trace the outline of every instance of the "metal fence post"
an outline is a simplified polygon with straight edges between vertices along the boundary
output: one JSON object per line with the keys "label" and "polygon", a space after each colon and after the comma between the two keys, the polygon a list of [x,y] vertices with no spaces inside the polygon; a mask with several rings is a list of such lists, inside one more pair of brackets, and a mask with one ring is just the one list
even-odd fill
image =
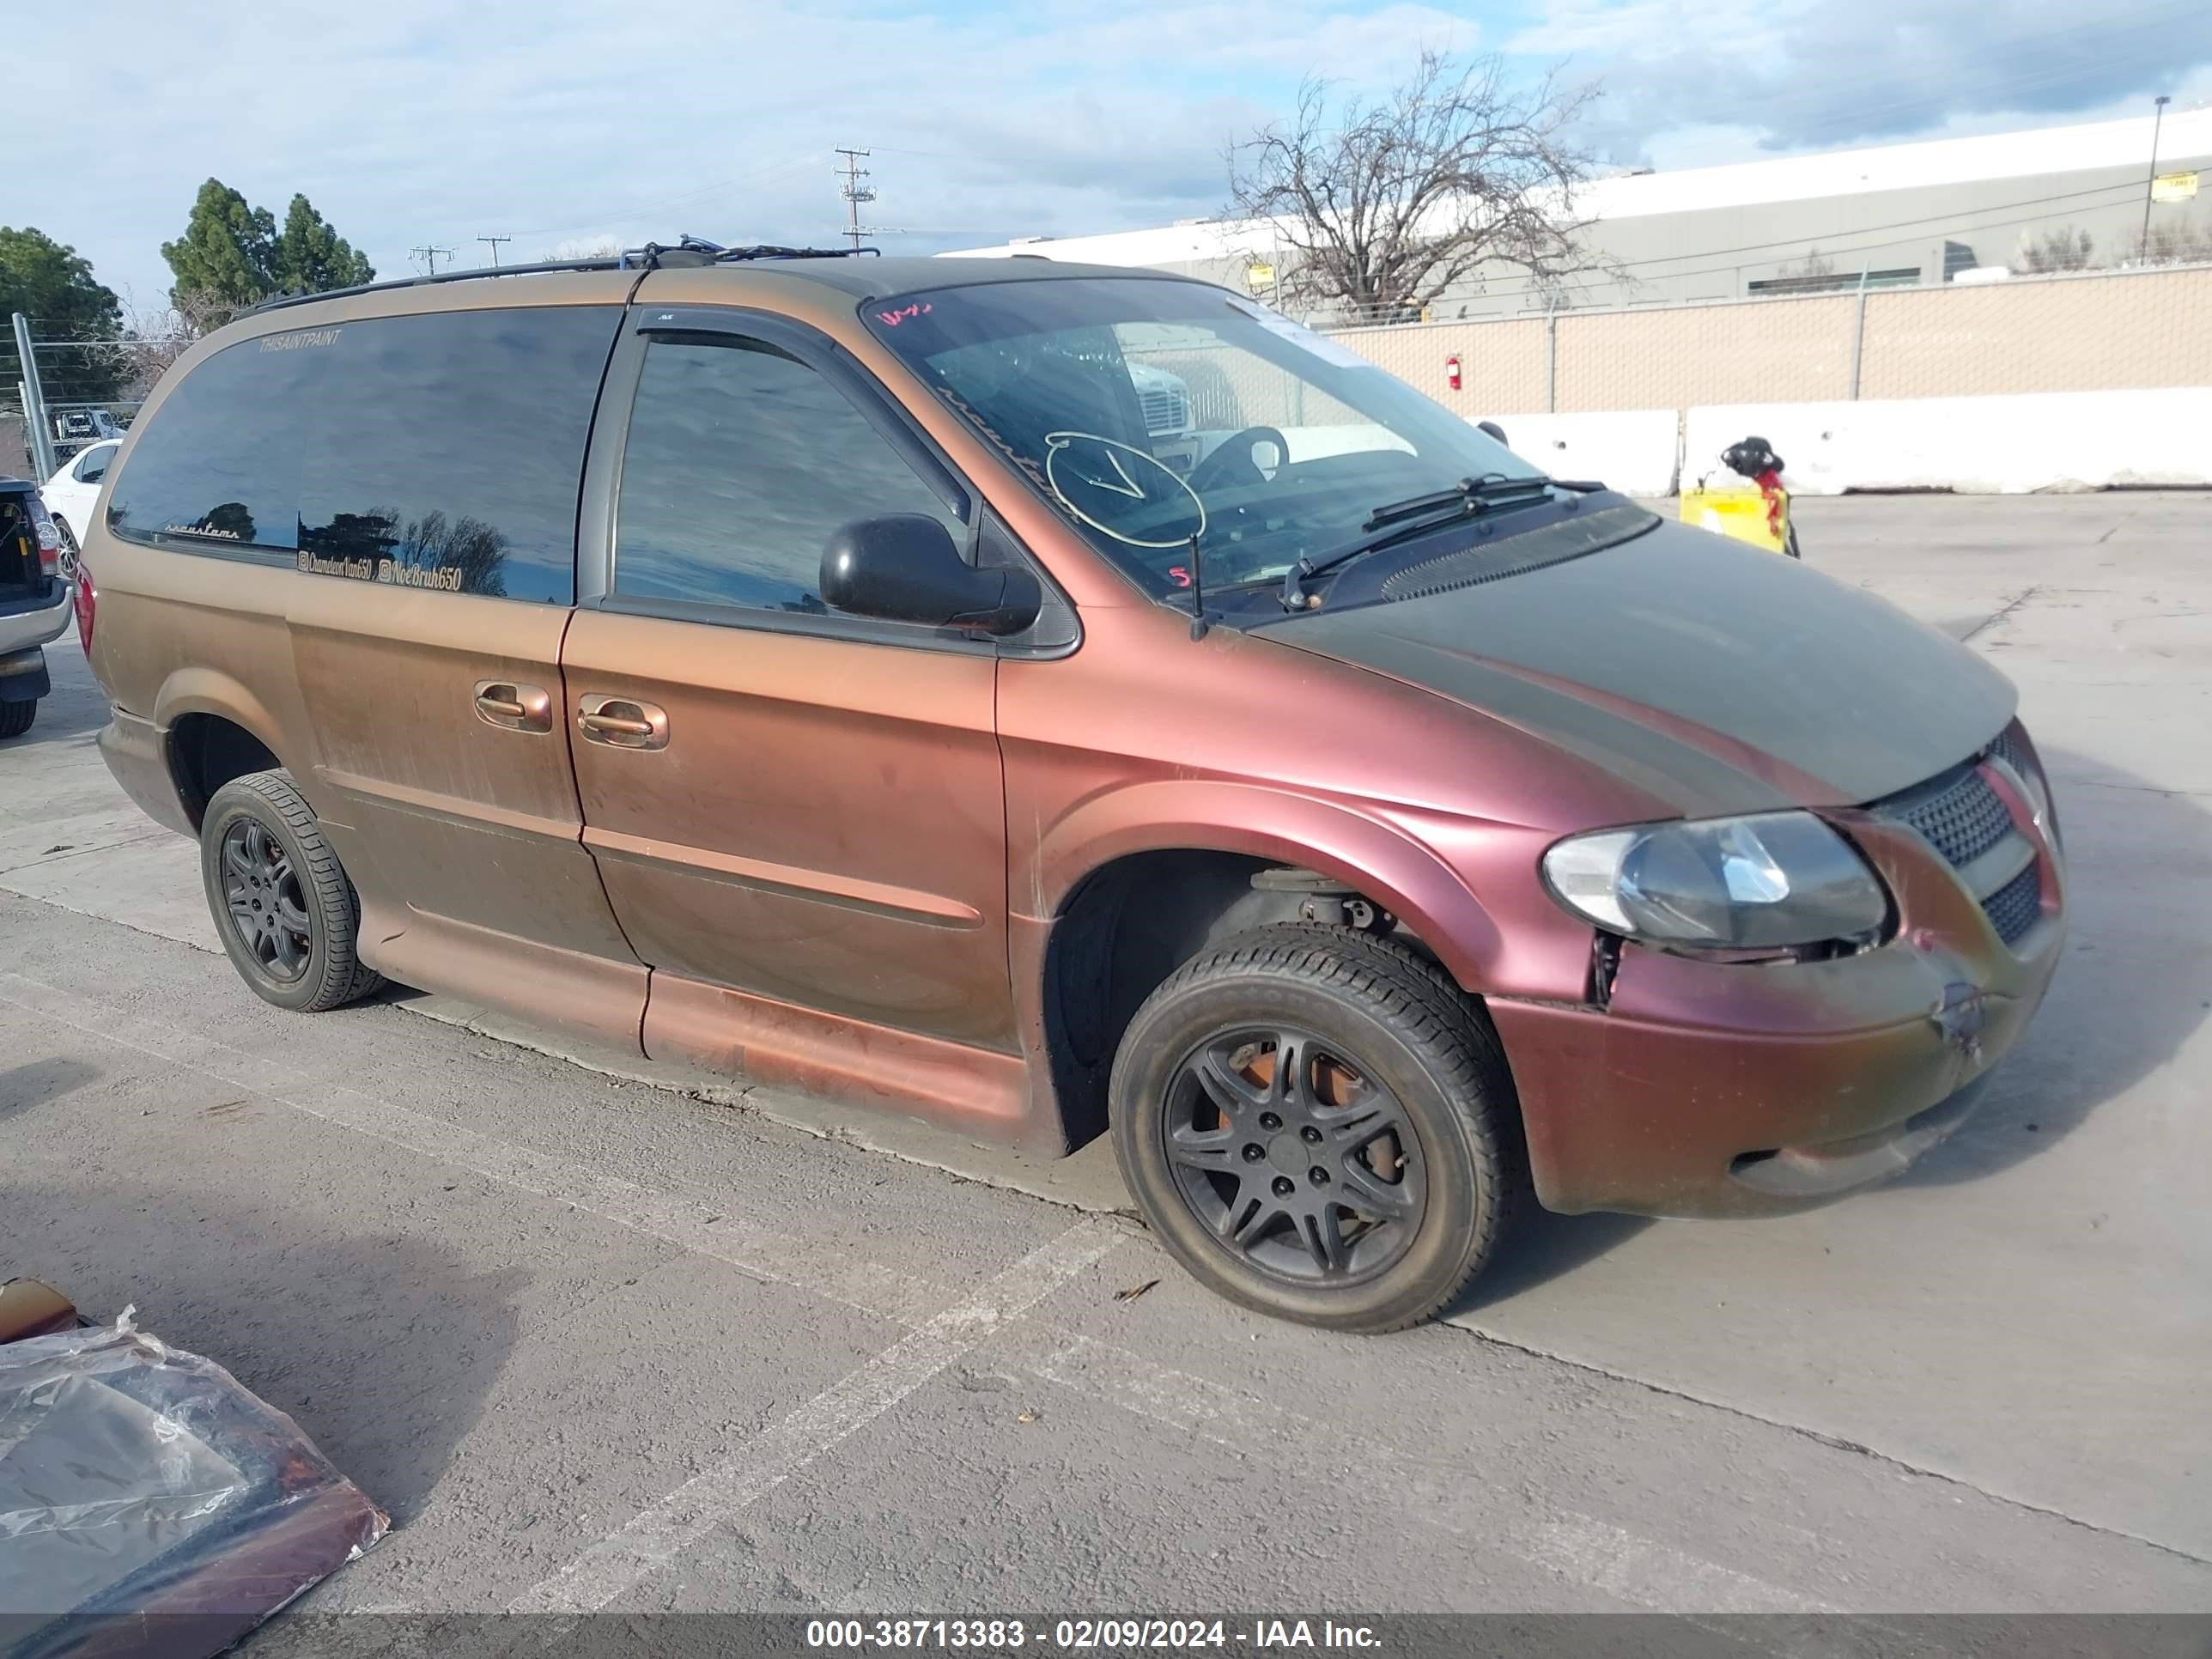
{"label": "metal fence post", "polygon": [[1852,341],[1850,385],[1850,399],[1856,402],[1860,397],[1864,326],[1868,287],[1868,266],[1863,263],[1858,286]]}
{"label": "metal fence post", "polygon": [[29,453],[41,483],[55,471],[52,433],[48,422],[48,414],[32,345],[28,319],[19,311],[13,316],[13,328],[21,367],[21,391]]}
{"label": "metal fence post", "polygon": [[1547,413],[1557,413],[1557,329],[1556,295],[1547,302],[1547,313],[1546,369],[1547,376]]}

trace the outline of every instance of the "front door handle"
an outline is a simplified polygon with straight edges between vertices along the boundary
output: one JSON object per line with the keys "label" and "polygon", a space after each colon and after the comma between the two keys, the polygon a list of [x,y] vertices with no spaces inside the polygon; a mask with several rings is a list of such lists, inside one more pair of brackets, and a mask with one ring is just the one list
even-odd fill
{"label": "front door handle", "polygon": [[638,700],[592,693],[580,699],[576,724],[586,740],[611,746],[641,750],[665,749],[668,740],[668,720],[665,712],[656,704]]}
{"label": "front door handle", "polygon": [[495,680],[484,680],[476,683],[472,702],[477,717],[488,724],[505,729],[549,733],[552,726],[550,696],[544,688],[526,684]]}

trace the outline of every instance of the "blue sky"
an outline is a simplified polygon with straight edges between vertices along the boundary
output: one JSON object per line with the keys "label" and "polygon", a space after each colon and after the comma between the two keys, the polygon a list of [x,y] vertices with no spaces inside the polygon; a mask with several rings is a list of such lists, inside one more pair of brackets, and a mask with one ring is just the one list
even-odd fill
{"label": "blue sky", "polygon": [[10,58],[48,66],[64,113],[14,129],[0,223],[33,225],[76,246],[142,309],[161,305],[169,280],[158,246],[179,232],[199,182],[215,174],[278,215],[300,190],[388,276],[408,273],[413,246],[442,243],[464,264],[489,258],[476,236],[510,234],[509,263],[606,238],[626,243],[691,232],[725,240],[829,239],[842,227],[832,147],[866,146],[885,248],[923,252],[1021,235],[1113,230],[1214,212],[1224,204],[1224,147],[1288,106],[1301,76],[1319,72],[1355,88],[1387,85],[1425,46],[1501,52],[1532,77],[1557,64],[1605,89],[1584,137],[1606,161],[1681,167],[1802,149],[2142,112],[2157,90],[2185,105],[2212,97],[2212,40],[2199,0],[2135,0],[2102,9],[2042,0],[1531,0],[1513,5],[1334,0],[398,0],[258,8],[193,0],[106,0],[95,18],[48,5],[10,24]]}

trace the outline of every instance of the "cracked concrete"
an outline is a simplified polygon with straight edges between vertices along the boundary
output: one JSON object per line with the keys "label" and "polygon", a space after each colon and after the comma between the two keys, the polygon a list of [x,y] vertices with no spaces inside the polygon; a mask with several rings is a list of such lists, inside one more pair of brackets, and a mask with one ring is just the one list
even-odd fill
{"label": "cracked concrete", "polygon": [[401,1522],[395,1535],[309,1605],[480,1610],[515,1605],[691,1480],[720,1468],[745,1499],[615,1596],[613,1607],[1135,1608],[1281,1601],[1388,1610],[2211,1610],[2212,1127],[2195,1084],[2212,1061],[2211,647],[2189,627],[2211,598],[2212,496],[2130,496],[1807,501],[1798,509],[1808,560],[1971,639],[2012,674],[2057,781],[2075,895],[2070,959],[2037,1027],[1971,1126],[1899,1186],[1802,1217],[1753,1224],[1538,1217],[1450,1327],[1379,1342],[1331,1338],[1248,1317],[1201,1293],[1125,1223],[1115,1242],[939,1366],[894,1364],[901,1395],[862,1420],[842,1410],[901,1344],[1094,1214],[1127,1206],[1104,1148],[1035,1164],[921,1126],[591,1050],[440,998],[408,998],[304,1022],[264,1007],[215,957],[191,845],[148,830],[106,778],[89,741],[103,712],[72,647],[55,650],[56,694],[28,739],[0,748],[0,837],[24,862],[0,872],[0,1268],[52,1278],[103,1314],[135,1299],[149,1329],[219,1358],[304,1424]]}

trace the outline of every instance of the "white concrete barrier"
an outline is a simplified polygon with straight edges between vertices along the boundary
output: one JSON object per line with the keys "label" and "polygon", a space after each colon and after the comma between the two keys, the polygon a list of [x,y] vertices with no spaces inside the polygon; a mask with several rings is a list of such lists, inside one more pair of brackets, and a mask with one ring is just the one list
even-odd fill
{"label": "white concrete barrier", "polygon": [[1493,414],[1469,419],[1487,419],[1503,428],[1512,452],[1554,477],[1599,479],[1616,489],[1634,495],[1668,495],[1675,489],[1680,416],[1674,410],[1561,414]]}
{"label": "white concrete barrier", "polygon": [[2212,387],[1984,397],[1699,407],[1684,411],[1681,481],[1691,486],[1703,471],[1733,482],[1718,460],[1723,449],[1750,434],[1765,438],[1784,459],[1786,485],[1800,494],[1839,494],[1850,490],[1932,489],[1971,493],[2034,493],[2125,485],[2212,486]]}

